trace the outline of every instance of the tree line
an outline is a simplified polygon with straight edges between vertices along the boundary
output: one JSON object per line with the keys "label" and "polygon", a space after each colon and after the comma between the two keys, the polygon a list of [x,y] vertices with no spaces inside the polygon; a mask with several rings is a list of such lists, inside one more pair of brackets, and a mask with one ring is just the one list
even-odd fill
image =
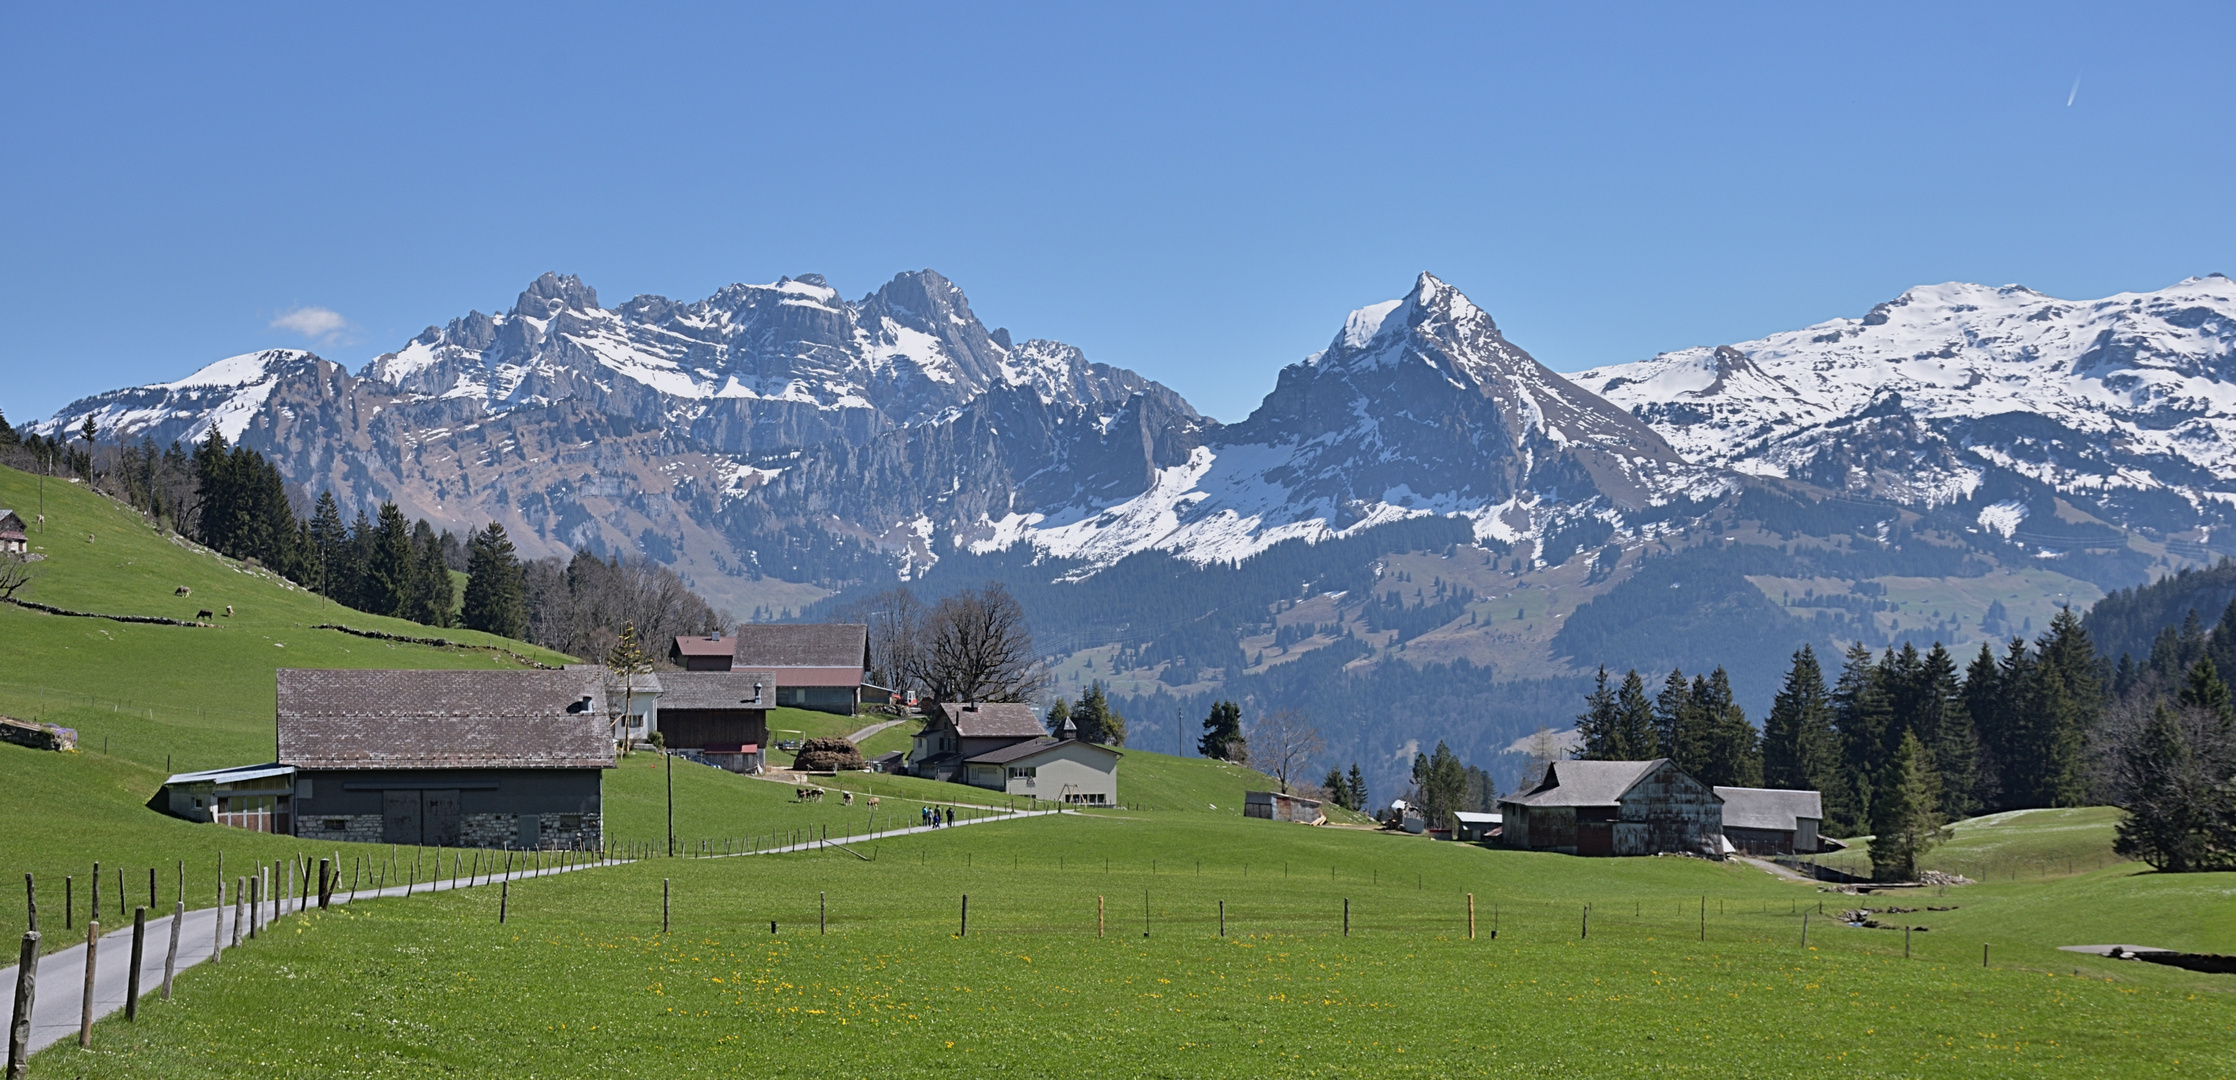
{"label": "tree line", "polygon": [[90,417],[71,440],[21,433],[0,420],[0,458],[39,470],[73,472],[92,487],[125,501],[159,524],[225,555],[262,566],[345,607],[440,628],[472,629],[530,642],[578,657],[605,657],[628,625],[647,643],[720,629],[728,620],[666,567],[579,550],[570,557],[523,560],[502,525],[493,521],[461,538],[422,519],[412,521],[391,501],[346,521],[331,490],[319,493],[308,514],[298,514],[284,478],[274,463],[252,448],[230,443],[214,428],[190,450],[176,443],[160,449],[151,441],[104,445]]}

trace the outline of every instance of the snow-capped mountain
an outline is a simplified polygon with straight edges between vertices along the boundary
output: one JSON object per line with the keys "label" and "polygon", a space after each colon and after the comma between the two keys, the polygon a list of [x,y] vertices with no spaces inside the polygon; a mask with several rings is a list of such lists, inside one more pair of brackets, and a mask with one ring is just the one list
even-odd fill
{"label": "snow-capped mountain", "polygon": [[[1789,477],[1923,508],[1966,500],[2001,471],[2038,481],[2107,520],[2164,534],[2227,523],[2236,495],[2236,283],[2217,273],[2149,293],[2125,293],[2093,301],[2066,301],[2014,285],[1997,287],[1955,283],[1914,288],[1857,319],[1839,319],[1749,342],[1664,353],[1649,360],[1577,373],[1569,378],[1647,421],[1689,460],[1752,474]],[[2016,511],[1999,502],[1980,522],[2009,536]]]}
{"label": "snow-capped mountain", "polygon": [[33,426],[52,434],[73,430],[90,416],[101,432],[137,439],[144,437],[163,445],[172,441],[192,443],[202,440],[213,427],[229,440],[237,440],[283,378],[308,370],[319,362],[313,354],[301,350],[273,349],[225,358],[208,365],[181,380],[113,391],[74,402],[45,423]]}
{"label": "snow-capped mountain", "polygon": [[1087,502],[1049,511],[1010,514],[965,537],[976,551],[996,550],[1021,541],[1054,555],[1102,564],[1153,547],[1199,562],[1239,560],[1287,538],[1319,540],[1395,520],[1432,515],[1467,516],[1479,537],[1508,542],[1539,535],[1558,516],[1640,509],[1682,491],[1704,494],[1724,489],[1713,471],[1689,466],[1647,425],[1566,381],[1503,337],[1490,316],[1449,285],[1425,272],[1405,297],[1353,311],[1328,348],[1282,370],[1274,390],[1247,420],[1209,432],[1184,463],[1161,470],[1147,492],[1119,504]]}

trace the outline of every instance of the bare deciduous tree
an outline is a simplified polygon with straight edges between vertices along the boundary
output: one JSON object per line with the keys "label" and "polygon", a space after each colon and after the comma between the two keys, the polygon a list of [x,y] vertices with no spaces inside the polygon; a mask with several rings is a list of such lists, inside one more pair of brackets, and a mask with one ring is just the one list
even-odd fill
{"label": "bare deciduous tree", "polygon": [[0,555],[0,599],[12,599],[14,594],[30,582],[35,575],[27,560],[21,556],[11,553],[6,555]]}
{"label": "bare deciduous tree", "polygon": [[729,619],[690,590],[672,569],[637,559],[603,559],[581,550],[571,560],[547,559],[523,564],[530,641],[582,658],[602,658],[614,647],[624,626],[632,625],[650,655],[664,658],[668,642],[678,635],[707,633],[724,628]]}
{"label": "bare deciduous tree", "polygon": [[1276,709],[1249,726],[1248,733],[1249,757],[1253,764],[1274,776],[1284,792],[1290,792],[1292,781],[1304,776],[1314,760],[1326,751],[1325,744],[1320,733],[1302,714],[1290,709]]}
{"label": "bare deciduous tree", "polygon": [[1022,606],[997,582],[989,582],[985,586],[943,598],[901,635],[894,655],[907,682],[920,687],[937,702],[1023,702],[1040,690],[1047,676],[1034,649]]}

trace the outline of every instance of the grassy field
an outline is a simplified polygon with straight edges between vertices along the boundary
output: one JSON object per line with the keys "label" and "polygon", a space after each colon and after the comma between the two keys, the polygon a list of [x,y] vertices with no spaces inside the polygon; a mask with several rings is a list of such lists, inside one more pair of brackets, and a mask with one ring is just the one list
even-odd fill
{"label": "grassy field", "polygon": [[[2147,930],[2174,947],[2236,949],[2232,875],[2174,878],[2118,868],[2061,881],[1958,889],[1951,912],[1923,913],[1908,961],[1900,932],[1848,928],[1813,916],[1816,902],[1854,902],[1738,865],[1682,859],[1586,860],[1236,819],[1090,815],[1020,821],[877,843],[874,862],[837,854],[660,860],[529,884],[513,890],[510,923],[496,925],[494,890],[365,904],[358,912],[287,918],[263,941],[185,976],[178,1000],[100,1026],[94,1055],[56,1047],[33,1066],[87,1076],[229,1076],[247,1062],[280,1075],[401,1076],[450,1071],[531,1075],[875,1075],[895,1072],[1138,1075],[1791,1075],[1837,1069],[1868,1075],[2221,1075],[2235,1068],[2236,1004],[2211,976],[2057,952],[2064,940],[2127,940]],[[659,933],[662,880],[672,887],[673,930]],[[1475,893],[1479,937],[1466,938],[1466,892]],[[1812,913],[1810,946],[1799,944],[1802,913]]]}
{"label": "grassy field", "polygon": [[[2112,833],[2121,812],[2110,807],[2017,810],[1970,819],[1953,824],[1951,838],[1919,860],[1920,868],[1961,874],[1978,882],[2063,877],[2100,869],[2121,861],[2111,850]],[[1849,841],[1851,850],[1819,860],[1823,865],[1860,876],[1869,876],[1871,868],[1866,839]]]}

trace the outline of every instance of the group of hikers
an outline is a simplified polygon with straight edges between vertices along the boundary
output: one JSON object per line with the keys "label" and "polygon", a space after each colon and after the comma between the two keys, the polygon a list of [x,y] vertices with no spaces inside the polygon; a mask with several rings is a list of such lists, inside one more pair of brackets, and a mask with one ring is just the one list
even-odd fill
{"label": "group of hikers", "polygon": [[954,825],[955,813],[953,808],[947,808],[944,813],[944,823],[941,809],[933,806],[925,806],[920,809],[920,822],[926,827],[940,827],[944,825]]}

